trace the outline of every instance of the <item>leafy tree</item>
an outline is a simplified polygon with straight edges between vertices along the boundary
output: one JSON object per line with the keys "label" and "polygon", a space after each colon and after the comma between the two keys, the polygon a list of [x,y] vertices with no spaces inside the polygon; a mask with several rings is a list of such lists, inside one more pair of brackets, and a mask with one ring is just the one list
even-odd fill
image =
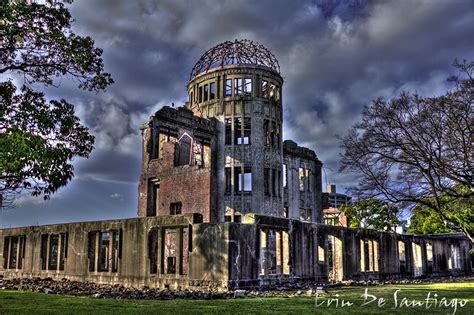
{"label": "leafy tree", "polygon": [[[108,85],[113,83],[111,76],[103,70],[102,50],[94,46],[94,41],[89,37],[82,37],[73,33],[71,29],[72,18],[64,3],[51,1],[44,5],[19,1],[0,0],[0,73],[4,81],[0,82],[0,207],[11,206],[16,194],[26,189],[36,196],[42,194],[46,199],[59,188],[67,184],[74,174],[72,163],[73,157],[88,157],[93,148],[94,138],[75,114],[73,105],[64,100],[47,100],[43,92],[34,91],[35,87],[57,86],[63,77],[69,77],[82,89],[92,91],[104,90]],[[12,82],[24,82],[17,86]]]}
{"label": "leafy tree", "polygon": [[428,234],[447,233],[451,233],[455,231],[446,227],[439,216],[434,211],[429,208],[425,207],[421,207],[413,209],[413,216],[412,214],[410,225],[407,232],[411,233],[420,234]]}
{"label": "leafy tree", "polygon": [[341,211],[345,213],[348,218],[351,227],[356,227],[371,228],[380,231],[391,231],[400,223],[397,217],[399,212],[397,207],[379,199],[372,198],[368,199],[360,200],[354,204],[346,204],[341,207]]}
{"label": "leafy tree", "polygon": [[377,197],[410,209],[416,206],[424,206],[434,211],[448,228],[460,231],[474,241],[472,207],[469,212],[452,206],[457,203],[467,204],[474,195],[473,176],[474,168],[473,152],[474,140],[474,80],[473,76],[474,62],[460,62],[455,61],[454,65],[460,72],[458,76],[450,78],[454,85],[454,89],[439,97],[422,97],[416,94],[403,93],[398,97],[388,101],[378,98],[369,106],[364,109],[362,121],[353,126],[348,135],[343,139],[342,170],[356,172],[359,177],[359,186],[351,189],[352,193],[367,198]]}
{"label": "leafy tree", "polygon": [[[460,231],[446,226],[438,215],[431,208],[424,206],[417,206],[414,210],[411,219],[411,223],[408,231],[414,233],[423,234],[446,233],[458,232]],[[447,217],[452,217],[463,224],[469,230],[474,231],[474,196],[467,198],[458,198],[454,199],[446,194],[441,194],[441,199],[445,204],[449,204],[449,208],[445,212]],[[456,188],[460,189],[462,188],[458,187]]]}

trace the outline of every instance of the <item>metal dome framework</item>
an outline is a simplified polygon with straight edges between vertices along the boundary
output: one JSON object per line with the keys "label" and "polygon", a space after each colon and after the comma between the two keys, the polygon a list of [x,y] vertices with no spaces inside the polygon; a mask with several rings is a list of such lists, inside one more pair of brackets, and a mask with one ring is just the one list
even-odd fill
{"label": "metal dome framework", "polygon": [[246,65],[251,65],[264,66],[269,68],[280,74],[280,67],[277,59],[270,51],[261,44],[257,42],[245,39],[241,40],[227,41],[216,46],[210,49],[203,54],[191,71],[190,80],[202,73],[204,73],[211,69],[231,65],[237,65],[241,64]]}

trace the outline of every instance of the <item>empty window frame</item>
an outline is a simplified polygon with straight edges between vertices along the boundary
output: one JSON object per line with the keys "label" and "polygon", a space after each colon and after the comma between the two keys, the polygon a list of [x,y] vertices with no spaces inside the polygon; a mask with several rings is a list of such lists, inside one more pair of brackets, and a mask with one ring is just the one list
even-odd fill
{"label": "empty window frame", "polygon": [[158,271],[158,264],[157,266],[158,258],[158,229],[151,229],[148,235],[148,256],[150,264],[150,274],[156,274]]}
{"label": "empty window frame", "polygon": [[320,236],[318,236],[317,253],[317,260],[318,264],[324,264],[325,262],[325,249],[324,247],[325,241],[324,237]]}
{"label": "empty window frame", "polygon": [[379,256],[378,247],[378,241],[371,239],[364,239],[366,240],[360,239],[360,250],[361,254],[360,258],[361,272],[379,272],[379,264],[378,260]]}
{"label": "empty window frame", "polygon": [[310,192],[312,191],[311,186],[310,177],[311,173],[309,169],[305,169],[305,178],[307,186],[307,191]]}
{"label": "empty window frame", "polygon": [[264,121],[264,145],[266,146],[270,146],[271,141],[270,128],[270,121],[266,119]]}
{"label": "empty window frame", "polygon": [[251,168],[244,168],[243,173],[241,167],[237,167],[235,168],[234,169],[234,181],[235,193],[250,192],[252,191],[252,177]]}
{"label": "empty window frame", "polygon": [[405,262],[406,261],[406,257],[405,242],[402,241],[398,241],[398,245],[399,261],[401,261]]}
{"label": "empty window frame", "polygon": [[194,141],[193,146],[193,150],[192,155],[194,159],[194,165],[203,166],[204,166],[204,145],[202,141]]}
{"label": "empty window frame", "polygon": [[260,233],[260,275],[279,274],[284,274],[288,275],[290,272],[290,263],[289,256],[290,248],[289,235],[287,231],[261,230]]}
{"label": "empty window frame", "polygon": [[58,266],[59,243],[59,235],[55,234],[51,234],[53,235],[50,235],[49,243],[48,264],[48,270],[57,270]]}
{"label": "empty window frame", "polygon": [[301,192],[305,191],[305,174],[304,169],[300,167],[298,172],[299,176],[299,189]]}
{"label": "empty window frame", "polygon": [[231,145],[232,143],[232,118],[225,118],[225,145]]}
{"label": "empty window frame", "polygon": [[427,261],[429,262],[433,262],[433,248],[431,243],[426,243],[426,249]]}
{"label": "empty window frame", "polygon": [[160,159],[164,158],[163,157],[163,153],[164,143],[169,142],[170,140],[170,133],[169,131],[161,130],[159,132],[158,143],[159,141],[158,149],[158,153],[157,157]]}
{"label": "empty window frame", "polygon": [[266,168],[264,168],[264,194],[267,196],[271,195],[270,194],[270,169]]}
{"label": "empty window frame", "polygon": [[208,101],[209,97],[209,86],[210,85],[206,84],[205,83],[204,88],[203,100],[204,102]]}
{"label": "empty window frame", "polygon": [[262,89],[262,97],[268,98],[269,94],[269,82],[266,80],[262,80],[261,91]]}
{"label": "empty window frame", "polygon": [[250,78],[246,78],[244,79],[244,83],[243,90],[244,94],[249,95],[253,94],[252,93],[252,79]]}
{"label": "empty window frame", "polygon": [[163,252],[162,269],[162,273],[167,274],[175,274],[177,265],[177,257],[179,252],[178,237],[178,229],[165,229],[163,235]]}
{"label": "empty window frame", "polygon": [[98,231],[93,231],[88,233],[88,248],[89,270],[91,272],[97,271],[102,272],[118,272],[119,260],[121,258],[123,234],[121,228],[120,230]]}
{"label": "empty window frame", "polygon": [[249,117],[245,117],[243,118],[239,117],[235,117],[234,120],[234,145],[250,144],[251,142],[251,118]]}
{"label": "empty window frame", "polygon": [[243,94],[244,90],[243,89],[243,79],[241,78],[238,78],[234,79],[234,96]]}
{"label": "empty window frame", "polygon": [[277,127],[276,126],[276,122],[273,121],[271,124],[271,131],[270,135],[271,145],[273,148],[277,147],[276,143],[277,143],[276,135],[276,131]]}
{"label": "empty window frame", "polygon": [[41,267],[42,270],[50,270],[54,271],[59,270],[64,270],[65,262],[67,257],[68,237],[68,233],[66,231],[65,233],[53,234],[45,234],[41,235],[41,247],[40,249]]}
{"label": "empty window frame", "polygon": [[231,194],[232,186],[232,182],[231,178],[232,174],[231,173],[232,168],[230,167],[226,167],[225,170],[225,194]]}
{"label": "empty window frame", "polygon": [[450,247],[451,254],[448,259],[448,268],[451,269],[460,269],[461,267],[461,261],[460,250],[459,245],[455,244],[451,244]]}
{"label": "empty window frame", "polygon": [[287,178],[288,174],[287,165],[285,164],[283,164],[283,188],[287,188]]}
{"label": "empty window frame", "polygon": [[198,98],[198,102],[200,103],[202,102],[203,92],[203,88],[201,85],[198,89],[198,94],[199,92]]}
{"label": "empty window frame", "polygon": [[277,175],[278,175],[277,188],[277,193],[278,197],[281,197],[282,180],[282,174],[281,170],[278,170]]}
{"label": "empty window frame", "polygon": [[243,135],[242,139],[241,144],[250,144],[251,142],[251,118],[249,117],[244,117]]}
{"label": "empty window frame", "polygon": [[279,90],[277,86],[275,84],[271,83],[270,83],[268,95],[269,98],[275,100],[275,101],[279,101],[280,96],[279,95]]}
{"label": "empty window frame", "polygon": [[100,233],[99,248],[99,266],[98,271],[108,271],[109,269],[111,257],[110,248],[110,233],[107,231]]}
{"label": "empty window frame", "polygon": [[209,99],[211,100],[215,99],[216,95],[215,90],[215,82],[211,82],[213,83],[210,83],[209,88]]}
{"label": "empty window frame", "polygon": [[[174,228],[169,228],[161,230],[161,267],[160,272],[164,274],[174,274],[178,273],[185,276],[188,272],[189,262],[189,254],[192,250],[192,225],[188,225],[188,227]],[[148,254],[150,261],[150,273],[154,274],[158,272],[158,253],[159,231],[156,227],[149,232],[148,239]]]}
{"label": "empty window frame", "polygon": [[272,169],[272,185],[271,183],[272,191],[272,195],[277,197],[279,189],[278,188],[278,173],[276,169]]}
{"label": "empty window frame", "polygon": [[240,117],[234,117],[234,144],[237,145],[243,144],[242,143],[242,118]]}
{"label": "empty window frame", "polygon": [[191,159],[191,148],[193,143],[192,139],[189,135],[185,134],[179,140],[177,149],[175,153],[175,166],[179,166],[190,165],[192,160]]}
{"label": "empty window frame", "polygon": [[180,202],[175,202],[170,204],[170,215],[180,215],[182,212],[182,203]]}
{"label": "empty window frame", "polygon": [[226,97],[231,96],[232,96],[232,79],[226,79],[225,82],[225,95]]}
{"label": "empty window frame", "polygon": [[26,237],[23,235],[21,236],[8,236],[4,238],[3,259],[4,259],[3,264],[4,269],[23,269],[23,262],[25,254]]}

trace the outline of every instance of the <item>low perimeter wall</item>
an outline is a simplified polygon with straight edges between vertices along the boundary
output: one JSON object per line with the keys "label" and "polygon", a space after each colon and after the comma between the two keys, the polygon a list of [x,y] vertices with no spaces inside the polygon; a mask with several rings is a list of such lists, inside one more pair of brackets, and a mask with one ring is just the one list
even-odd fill
{"label": "low perimeter wall", "polygon": [[378,232],[366,229],[356,229],[306,223],[295,220],[247,214],[241,223],[202,223],[202,216],[198,214],[183,215],[25,227],[0,230],[0,276],[7,278],[29,278],[34,277],[88,281],[106,284],[121,284],[125,286],[179,289],[189,288],[218,289],[241,288],[302,280],[329,281],[409,278],[442,275],[456,275],[471,273],[470,241],[461,235],[440,235],[420,236]]}

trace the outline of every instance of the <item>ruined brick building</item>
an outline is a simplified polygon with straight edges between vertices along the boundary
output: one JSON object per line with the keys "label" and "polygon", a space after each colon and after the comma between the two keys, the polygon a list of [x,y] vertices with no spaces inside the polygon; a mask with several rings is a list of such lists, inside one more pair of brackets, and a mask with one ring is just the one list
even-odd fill
{"label": "ruined brick building", "polygon": [[222,289],[263,285],[282,281],[311,280],[380,279],[470,273],[469,240],[461,235],[401,235],[364,229],[353,229],[322,224],[321,162],[312,150],[297,145],[293,140],[282,141],[283,110],[282,80],[278,62],[274,55],[260,44],[244,39],[218,45],[206,52],[194,66],[187,87],[189,100],[181,107],[165,107],[156,112],[142,128],[142,147],[141,174],[139,184],[138,218],[118,220],[26,227],[0,230],[0,275],[7,277],[47,277],[162,288],[217,287]]}

